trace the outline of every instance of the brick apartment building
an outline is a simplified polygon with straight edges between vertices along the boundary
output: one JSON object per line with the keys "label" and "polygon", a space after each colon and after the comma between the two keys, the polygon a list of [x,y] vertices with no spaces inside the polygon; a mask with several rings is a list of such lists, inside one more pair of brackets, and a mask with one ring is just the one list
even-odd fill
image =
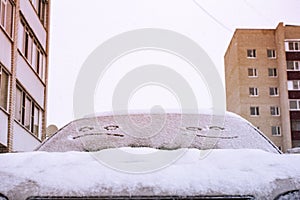
{"label": "brick apartment building", "polygon": [[48,63],[49,41],[49,12],[50,4],[49,0],[0,0],[0,152],[27,151],[34,149],[45,137],[46,131],[47,84]]}
{"label": "brick apartment building", "polygon": [[279,23],[276,29],[238,29],[236,30],[225,54],[225,74],[227,105],[227,110],[231,111],[240,115],[245,118],[258,128],[267,136],[280,148],[284,151],[292,147],[300,147],[300,26],[286,25]]}

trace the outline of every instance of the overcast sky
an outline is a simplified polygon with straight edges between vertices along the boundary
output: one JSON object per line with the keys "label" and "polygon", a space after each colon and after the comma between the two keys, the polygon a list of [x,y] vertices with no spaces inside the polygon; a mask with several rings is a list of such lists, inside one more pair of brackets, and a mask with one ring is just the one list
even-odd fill
{"label": "overcast sky", "polygon": [[[73,112],[73,94],[76,81],[83,63],[94,49],[113,36],[136,29],[147,28],[156,28],[172,30],[189,37],[205,50],[214,63],[224,84],[224,72],[223,57],[232,36],[236,28],[276,28],[279,22],[286,24],[300,25],[300,4],[299,0],[187,0],[62,0],[52,0],[51,15],[49,85],[48,108],[48,125],[56,124],[59,128],[74,119]],[[211,100],[201,77],[197,77],[189,65],[176,57],[163,52],[153,51],[146,51],[130,54],[115,62],[102,78],[95,93],[95,113],[112,110],[111,104],[113,91],[119,80],[129,71],[135,67],[146,64],[163,64],[173,68],[183,76],[191,86],[197,98],[200,108],[211,108]],[[129,109],[148,109],[155,105],[160,105],[165,108],[173,108],[181,105],[176,96],[166,89],[157,85],[142,87],[133,93],[128,105]]]}

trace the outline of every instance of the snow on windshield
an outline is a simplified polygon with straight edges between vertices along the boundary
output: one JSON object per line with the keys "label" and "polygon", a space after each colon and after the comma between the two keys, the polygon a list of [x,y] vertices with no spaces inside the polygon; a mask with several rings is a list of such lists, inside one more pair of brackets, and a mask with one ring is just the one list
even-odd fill
{"label": "snow on windshield", "polygon": [[72,122],[58,132],[41,145],[39,150],[46,151],[96,151],[109,148],[120,147],[147,147],[161,149],[173,149],[186,148],[209,149],[261,149],[270,152],[278,153],[276,147],[244,119],[232,113],[228,113],[224,116],[215,116],[207,114],[183,114],[169,113],[164,115],[156,114],[145,114],[119,115],[111,115],[80,119]]}

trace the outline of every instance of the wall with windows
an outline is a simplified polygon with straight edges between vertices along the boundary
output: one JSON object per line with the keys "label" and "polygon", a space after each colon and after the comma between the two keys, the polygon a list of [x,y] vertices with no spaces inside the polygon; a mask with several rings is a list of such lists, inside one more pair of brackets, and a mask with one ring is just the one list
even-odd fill
{"label": "wall with windows", "polygon": [[45,53],[40,45],[38,40],[37,39],[31,31],[28,25],[22,20],[19,24],[18,45],[18,49],[21,54],[25,59],[29,65],[40,79],[44,82],[45,77],[46,59]]}
{"label": "wall with windows", "polygon": [[285,43],[285,50],[288,52],[295,52],[300,51],[300,39],[287,39]]}
{"label": "wall with windows", "polygon": [[11,20],[13,17],[13,4],[11,0],[0,0],[0,27],[6,32],[9,37],[12,37],[13,29],[13,20]]}
{"label": "wall with windows", "polygon": [[30,94],[36,101],[41,108],[44,108],[44,86],[40,79],[36,76],[35,72],[33,71],[29,65],[25,60],[23,56],[19,55],[18,54],[17,65],[17,69],[16,74],[17,78],[22,84]]}
{"label": "wall with windows", "polygon": [[9,99],[9,85],[11,66],[11,62],[12,58],[11,54],[12,50],[12,46],[13,24],[13,11],[14,13],[12,1],[8,0],[0,0],[0,146],[3,147],[7,146],[8,142],[8,121],[9,115],[8,111]]}
{"label": "wall with windows", "polygon": [[289,100],[290,120],[291,118],[290,124],[292,135],[291,133],[292,139],[292,146],[296,147],[300,146],[300,90],[300,36],[300,30],[298,27],[298,32],[294,27],[294,33],[288,34],[288,39],[285,40],[286,61],[287,67],[287,79],[288,79],[287,83],[288,87]]}
{"label": "wall with windows", "polygon": [[[44,27],[44,25],[38,16],[38,12],[35,9],[34,2],[46,2],[43,0],[37,0],[31,1],[27,0],[23,1],[25,0],[21,1],[20,2],[20,9],[21,11],[24,15],[24,17],[28,23],[35,34],[38,40],[41,44],[44,50],[45,48],[46,50],[46,45],[47,33]],[[45,18],[46,13],[45,11],[41,11],[45,14],[43,14],[44,17],[42,18]],[[45,7],[41,8],[41,9],[45,10],[46,9]]]}
{"label": "wall with windows", "polygon": [[[34,147],[39,144],[46,134],[45,129],[46,123],[44,119],[47,112],[45,106],[46,97],[47,59],[48,38],[47,35],[49,31],[49,10],[50,0],[0,0],[0,152],[9,151],[24,151],[33,150]],[[13,108],[13,114],[9,109]]]}
{"label": "wall with windows", "polygon": [[[225,55],[225,72],[229,69],[232,71],[238,70],[238,74],[234,75],[229,73],[225,73],[227,101],[227,109],[237,113],[248,120],[257,127],[273,141],[278,146],[282,147],[281,113],[279,88],[278,65],[277,60],[278,58],[275,37],[275,31],[270,29],[262,30],[249,30],[238,29],[235,33]],[[236,110],[235,108],[239,103],[240,111]],[[235,53],[230,55],[233,50]],[[235,97],[237,93],[239,96]]]}
{"label": "wall with windows", "polygon": [[15,119],[29,132],[34,136],[37,138],[41,139],[41,132],[42,128],[41,124],[41,120],[43,112],[36,102],[35,101],[22,87],[18,85],[16,91],[15,113]]}
{"label": "wall with windows", "polygon": [[[225,75],[227,103],[227,109],[241,115],[261,130],[278,146],[285,150],[294,146],[300,146],[300,47],[300,26],[288,25],[284,25],[280,22],[275,29],[237,29],[234,34],[225,55]],[[238,111],[235,107],[240,103],[242,108]],[[238,70],[238,73],[233,74],[227,73]]]}

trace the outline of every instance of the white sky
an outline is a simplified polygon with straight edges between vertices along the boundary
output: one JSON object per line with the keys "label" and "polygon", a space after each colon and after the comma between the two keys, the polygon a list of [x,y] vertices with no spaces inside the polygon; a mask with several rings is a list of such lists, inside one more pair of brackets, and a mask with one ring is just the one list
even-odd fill
{"label": "white sky", "polygon": [[[73,94],[75,82],[82,64],[93,50],[106,40],[114,36],[127,31],[143,28],[159,28],[172,30],[182,34],[197,42],[208,54],[213,61],[224,83],[224,72],[223,57],[235,29],[240,28],[276,28],[279,22],[286,24],[300,25],[300,0],[197,0],[198,5],[192,0],[68,0],[52,0],[51,15],[49,84],[48,109],[48,125],[54,124],[60,127],[73,120]],[[100,82],[95,93],[95,112],[111,111],[111,101],[114,88],[120,79],[133,68],[145,64],[163,64],[172,68],[182,74],[191,86],[197,98],[200,107],[210,107],[211,103],[208,92],[205,87],[201,78],[196,76],[191,67],[174,56],[155,51],[149,51],[131,54],[119,60],[108,70]],[[132,109],[148,109],[155,105],[160,105],[165,108],[172,108],[180,106],[175,96],[167,90],[157,86],[148,86],[142,88],[134,93],[128,107]]]}

